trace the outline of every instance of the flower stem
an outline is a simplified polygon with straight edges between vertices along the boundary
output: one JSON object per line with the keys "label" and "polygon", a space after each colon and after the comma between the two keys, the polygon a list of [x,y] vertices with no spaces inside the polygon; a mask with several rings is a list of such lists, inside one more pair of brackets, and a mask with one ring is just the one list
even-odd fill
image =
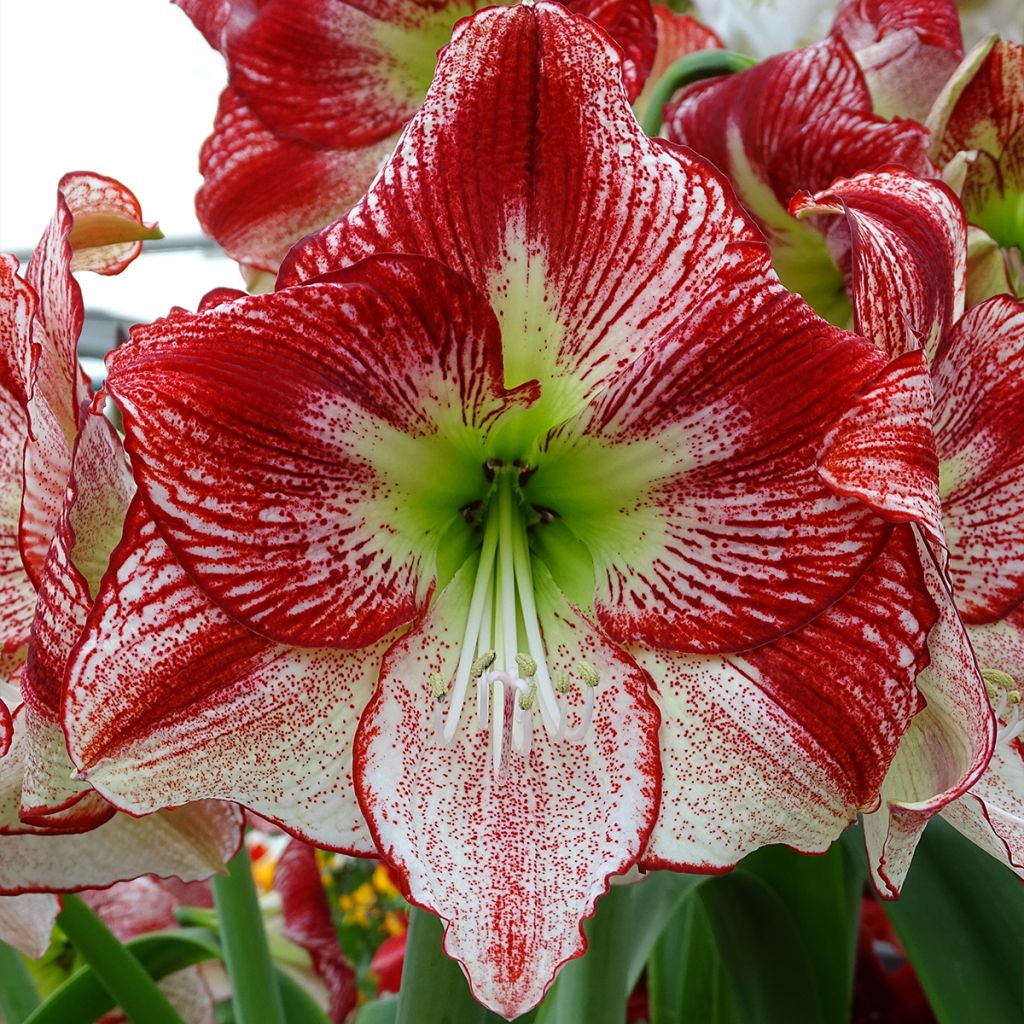
{"label": "flower stem", "polygon": [[704,79],[728,75],[752,66],[758,62],[753,58],[727,50],[703,50],[683,56],[669,67],[659,80],[652,93],[643,117],[642,126],[646,134],[653,137],[660,133],[663,121],[663,108],[677,91],[685,86]]}
{"label": "flower stem", "polygon": [[62,897],[63,908],[56,922],[82,957],[93,969],[104,986],[129,1019],[136,1024],[183,1024],[180,1018],[156,983],[136,959],[107,928],[99,918],[77,895],[67,894]]}
{"label": "flower stem", "polygon": [[26,1019],[39,1003],[39,997],[26,967],[17,951],[0,940],[0,1018],[11,1024],[19,1024]]}
{"label": "flower stem", "polygon": [[211,881],[215,905],[220,919],[225,964],[232,984],[232,1000],[237,1024],[285,1024],[281,995],[275,978],[247,850],[245,845],[228,864],[228,875],[214,876]]}

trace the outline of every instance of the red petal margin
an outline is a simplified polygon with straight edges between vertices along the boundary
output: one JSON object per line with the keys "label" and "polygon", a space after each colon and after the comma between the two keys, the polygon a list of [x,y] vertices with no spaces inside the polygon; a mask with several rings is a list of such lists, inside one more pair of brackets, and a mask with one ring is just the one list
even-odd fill
{"label": "red petal margin", "polygon": [[[629,508],[618,509],[625,534],[644,533],[636,554],[625,539],[614,552],[594,551],[598,574],[594,604],[600,623],[617,642],[707,654],[738,650],[767,641],[808,622],[845,592],[886,541],[890,527],[853,500],[836,497],[816,473],[818,451],[836,416],[878,372],[884,360],[868,342],[829,326],[777,282],[764,246],[734,246],[720,272],[720,286],[698,309],[682,314],[678,334],[649,349],[607,386],[591,407],[552,439],[530,490],[543,506],[557,508],[568,527],[587,539],[583,525],[612,482],[598,481],[596,493],[557,493],[559,459],[573,459],[575,444],[625,451],[630,444],[657,445],[663,454]],[[550,468],[556,492],[536,494]]]}
{"label": "red petal margin", "polygon": [[275,274],[290,245],[347,212],[363,194],[383,161],[394,147],[397,136],[389,136],[375,144],[349,149],[327,149],[275,135],[265,128],[233,90],[228,89],[222,94],[213,133],[201,150],[200,167],[204,180],[196,198],[196,211],[204,230],[213,237],[234,260]]}
{"label": "red petal margin", "polygon": [[963,795],[978,781],[992,757],[995,729],[991,708],[965,628],[960,620],[948,586],[927,544],[919,538],[918,550],[925,573],[926,589],[938,607],[939,617],[928,636],[929,666],[918,675],[917,687],[926,705],[911,721],[882,785],[880,807],[863,817],[865,841],[873,883],[884,899],[898,896],[918,842],[930,818]]}
{"label": "red petal margin", "polygon": [[903,116],[923,120],[928,114],[935,99],[963,56],[963,44],[957,7],[952,0],[843,0],[832,29],[832,34],[841,37],[854,52],[870,87],[876,112],[886,117]]}
{"label": "red petal margin", "polygon": [[312,957],[314,969],[327,987],[329,995],[328,1013],[333,1024],[343,1024],[356,1006],[358,995],[355,971],[341,951],[313,847],[294,839],[287,846],[276,864],[272,887],[280,895],[285,937],[307,950]]}
{"label": "red petal margin", "polygon": [[0,940],[10,944],[30,958],[37,959],[44,954],[50,943],[52,927],[61,908],[57,897],[50,894],[28,894],[17,896],[0,897]]}
{"label": "red petal margin", "polygon": [[[850,50],[841,41],[833,39],[804,49],[777,55],[743,72],[690,87],[665,108],[667,135],[673,141],[689,146],[721,168],[735,185],[739,196],[772,238],[772,225],[797,192],[825,190],[835,179],[895,163],[923,175],[932,170],[926,156],[927,134],[921,125],[908,121],[885,122],[872,112],[870,95]],[[762,195],[765,185],[772,195]]]}
{"label": "red petal margin", "polygon": [[115,552],[84,633],[69,662],[63,716],[71,756],[90,783],[121,808],[136,814],[207,797],[235,800],[312,842],[356,853],[374,852],[353,794],[351,750],[357,719],[374,685],[385,645],[351,654],[330,651],[301,651],[272,644],[231,620],[208,601],[184,573],[136,498],[128,512],[123,541]]}
{"label": "red petal margin", "polygon": [[642,861],[651,868],[721,871],[732,866],[747,853],[766,844],[785,843],[803,852],[823,852],[860,810],[876,805],[882,780],[919,701],[913,681],[924,660],[924,639],[936,613],[923,592],[923,578],[909,527],[895,529],[886,548],[848,594],[804,628],[750,652],[722,657],[697,657],[648,650],[637,655],[658,684],[657,700],[662,712],[661,748],[664,777],[661,812]]}
{"label": "red petal margin", "polygon": [[[486,457],[447,443],[443,465],[452,465],[451,479],[426,479],[412,461],[416,438],[435,440],[441,423],[466,425],[481,433],[506,408],[536,399],[536,385],[504,391],[498,327],[493,314],[470,284],[433,260],[392,256],[366,260],[332,280],[216,306],[192,317],[178,315],[132,331],[129,343],[110,355],[107,388],[123,409],[127,448],[142,492],[165,537],[191,576],[226,612],[272,639],[310,646],[363,647],[414,618],[423,603],[434,566],[420,564],[469,498],[460,496],[458,481],[477,480]],[[430,507],[403,531],[404,510]]]}
{"label": "red petal margin", "polygon": [[839,494],[858,499],[890,521],[919,523],[932,544],[945,548],[939,483],[939,468],[933,422],[933,403],[931,375],[922,351],[912,351],[891,362],[844,413],[826,437],[817,469],[827,484]]}
{"label": "red petal margin", "polygon": [[950,554],[949,569],[958,607],[966,622],[974,624],[999,620],[1024,599],[1024,443],[1024,303],[1001,295],[969,310],[937,352],[934,369],[936,404],[936,443],[944,472],[943,513]]}
{"label": "red petal margin", "polygon": [[581,743],[550,741],[538,721],[527,757],[506,749],[498,775],[493,774],[489,730],[477,730],[475,712],[466,709],[452,747],[437,745],[434,734],[434,703],[427,681],[432,670],[453,676],[473,579],[464,569],[437,599],[419,628],[397,642],[385,658],[380,684],[361,721],[355,752],[356,783],[361,803],[381,853],[400,872],[407,897],[446,920],[445,952],[462,963],[478,1001],[511,1019],[538,1003],[561,965],[585,950],[581,923],[607,888],[609,876],[628,869],[643,849],[657,813],[660,778],[657,749],[657,712],[647,693],[647,676],[629,656],[616,649],[561,599],[559,628],[575,642],[575,650],[548,647],[549,667],[572,671],[583,657],[601,672],[592,725]]}
{"label": "red petal margin", "polygon": [[849,266],[857,332],[875,341],[894,358],[916,348],[924,348],[930,358],[955,321],[962,315],[965,301],[967,223],[957,195],[941,182],[924,180],[898,168],[888,168],[835,182],[825,191],[812,196],[804,192],[795,197],[789,209],[797,217],[820,214],[844,217],[829,233],[838,264]]}
{"label": "red petal margin", "polygon": [[606,31],[623,51],[622,75],[628,99],[631,103],[638,98],[652,70],[660,41],[658,26],[649,0],[569,0],[566,6],[574,13],[588,17]]}
{"label": "red petal margin", "polygon": [[704,162],[645,137],[623,95],[619,51],[597,27],[551,3],[485,10],[460,24],[442,58],[429,94],[365,199],[346,218],[293,248],[282,267],[279,286],[308,280],[378,251],[418,252],[437,258],[469,278],[488,299],[501,321],[510,383],[534,375],[538,361],[594,390],[651,342],[673,328],[684,310],[698,305],[718,284],[726,246],[756,236],[732,200],[728,185]]}

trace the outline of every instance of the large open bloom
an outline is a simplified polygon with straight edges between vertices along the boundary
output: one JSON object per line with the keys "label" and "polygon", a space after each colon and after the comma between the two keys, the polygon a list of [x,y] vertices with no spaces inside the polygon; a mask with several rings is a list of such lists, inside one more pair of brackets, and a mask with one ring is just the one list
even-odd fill
{"label": "large open bloom", "polygon": [[464,964],[479,999],[510,1017],[537,1002],[560,964],[583,949],[580,925],[613,875],[637,863],[719,870],[768,841],[823,851],[860,809],[875,807],[886,769],[920,700],[913,683],[933,614],[910,533],[824,482],[816,461],[829,428],[886,367],[875,346],[824,323],[770,271],[768,250],[710,164],[640,132],[622,85],[620,52],[598,28],[552,3],[485,10],[458,27],[426,100],[368,194],[349,216],[293,251],[274,294],[212,298],[196,315],[179,312],[134,332],[109,361],[109,389],[120,405],[139,491],[68,675],[63,720],[80,773],[119,806],[137,813],[203,796],[232,797],[322,846],[382,854],[399,872],[409,897],[447,920],[446,949]]}
{"label": "large open bloom", "polygon": [[[142,222],[136,198],[119,183],[95,174],[75,173],[61,179],[56,212],[22,279],[12,257],[0,256],[0,300],[5,328],[0,351],[0,398],[4,411],[2,437],[4,507],[0,572],[6,600],[0,620],[11,683],[0,690],[0,893],[49,893],[99,886],[147,872],[204,878],[220,868],[240,842],[241,817],[237,809],[211,802],[139,819],[120,814],[88,785],[76,780],[58,721],[65,662],[84,622],[109,553],[117,539],[133,483],[118,438],[106,418],[90,409],[89,387],[74,352],[82,320],[82,295],[71,271],[85,268],[115,274],[128,264],[152,231]],[[17,896],[11,903],[0,897],[5,932],[21,944],[40,942],[41,934],[24,926],[24,914],[45,911],[43,920],[50,922],[57,908],[54,898]]]}

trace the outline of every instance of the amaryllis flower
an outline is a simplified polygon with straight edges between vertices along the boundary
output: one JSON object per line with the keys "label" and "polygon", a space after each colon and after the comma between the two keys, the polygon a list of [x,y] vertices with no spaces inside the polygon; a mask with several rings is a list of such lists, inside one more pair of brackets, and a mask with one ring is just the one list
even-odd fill
{"label": "amaryllis flower", "polygon": [[[292,243],[349,210],[362,195],[382,162],[394,147],[400,129],[418,108],[433,76],[437,51],[446,44],[456,21],[483,5],[482,0],[394,0],[370,6],[350,0],[275,0],[256,4],[239,0],[175,0],[228,63],[229,84],[221,99],[212,135],[203,147],[199,166],[205,182],[197,195],[197,213],[204,229],[237,261],[256,270],[275,272]],[[624,49],[622,72],[631,98],[638,96],[654,60],[657,43],[655,20],[649,0],[569,0],[568,7],[597,21]]]}
{"label": "amaryllis flower", "polygon": [[[96,175],[77,172],[61,179],[56,212],[22,279],[12,257],[0,256],[0,295],[7,325],[0,354],[0,396],[8,413],[0,443],[5,465],[3,575],[8,594],[16,595],[0,614],[0,628],[12,663],[21,662],[0,694],[0,893],[61,892],[103,885],[149,872],[204,878],[221,867],[241,840],[239,811],[226,805],[209,803],[138,820],[121,814],[87,785],[75,779],[58,719],[64,666],[88,611],[109,552],[119,535],[125,507],[134,487],[116,432],[102,415],[91,410],[88,384],[74,352],[83,316],[81,293],[71,271],[82,267],[115,274],[130,261],[151,229],[142,223],[136,198],[118,182]],[[34,905],[20,898],[4,912],[8,918]],[[56,901],[46,903],[52,920]]]}
{"label": "amaryllis flower", "polygon": [[969,289],[976,301],[1004,291],[1024,296],[1024,46],[991,38],[982,42],[967,56],[938,99],[928,121],[932,134],[931,157],[942,170],[944,179],[960,193],[969,223],[983,230],[996,245],[978,238]]}
{"label": "amaryllis flower", "polygon": [[483,1002],[510,1017],[537,1003],[561,963],[583,950],[580,925],[614,875],[637,864],[720,869],[769,841],[823,851],[860,809],[875,807],[884,774],[920,699],[913,683],[933,614],[910,533],[826,485],[815,461],[829,428],[886,366],[875,346],[827,325],[777,282],[764,244],[710,164],[641,133],[623,89],[619,51],[598,28],[552,3],[482,11],[456,29],[425,102],[367,196],[349,216],[294,250],[276,293],[222,301],[139,328],[109,362],[108,387],[120,406],[139,491],[68,676],[63,720],[80,773],[118,805],[135,813],[204,796],[232,797],[322,846],[383,855],[411,898],[447,921],[445,942]]}
{"label": "amaryllis flower", "polygon": [[[1024,560],[1020,540],[1024,524],[1024,454],[1020,442],[1024,425],[1024,305],[1003,294],[964,312],[966,225],[962,208],[948,188],[895,170],[838,182],[827,192],[795,203],[802,214],[837,214],[849,227],[858,328],[887,347],[907,369],[900,386],[880,392],[879,399],[932,413],[932,436],[920,439],[919,473],[900,490],[916,500],[894,505],[890,481],[865,473],[866,456],[885,439],[838,429],[840,458],[825,457],[823,469],[844,493],[858,493],[875,508],[919,521],[930,546],[937,581],[952,596],[943,603],[942,628],[929,638],[931,665],[921,684],[929,705],[912,723],[883,790],[887,806],[865,830],[879,878],[897,892],[926,818],[941,810],[970,837],[1020,870],[1024,860],[1024,783],[1017,704],[1021,668],[1020,607],[1024,599]],[[976,778],[986,762],[993,710],[998,721],[994,755],[984,776]]]}
{"label": "amaryllis flower", "polygon": [[837,266],[817,225],[795,221],[787,209],[797,191],[822,191],[837,178],[895,163],[925,175],[932,170],[926,156],[927,132],[916,121],[886,121],[874,112],[868,85],[848,45],[837,36],[819,44],[773,57],[747,70],[687,87],[665,109],[667,137],[708,157],[727,174],[745,208],[753,215],[771,245],[774,266],[786,287],[800,292],[824,318],[840,326],[849,326],[850,309],[842,267]]}

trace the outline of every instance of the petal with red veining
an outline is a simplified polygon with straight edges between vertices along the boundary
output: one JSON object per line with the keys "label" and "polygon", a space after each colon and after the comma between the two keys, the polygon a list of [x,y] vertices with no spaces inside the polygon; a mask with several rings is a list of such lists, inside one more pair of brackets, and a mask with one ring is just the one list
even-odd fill
{"label": "petal with red veining", "polygon": [[633,652],[655,679],[662,716],[661,741],[664,787],[661,812],[643,860],[648,866],[717,872],[733,865],[747,853],[766,844],[785,843],[805,852],[823,852],[861,809],[874,805],[887,767],[919,702],[913,682],[923,658],[924,638],[935,613],[922,592],[921,573],[909,527],[897,527],[886,548],[849,593],[801,630],[744,654],[706,657],[647,650]]}
{"label": "petal with red veining", "polygon": [[541,619],[553,671],[574,670],[581,655],[601,673],[592,723],[581,742],[553,741],[538,727],[526,756],[507,744],[514,699],[506,693],[505,745],[498,772],[493,771],[489,731],[477,728],[476,715],[464,714],[451,748],[436,742],[430,674],[454,675],[473,578],[464,569],[443,592],[418,628],[396,643],[385,659],[380,686],[362,718],[356,746],[356,786],[380,852],[400,873],[408,897],[446,920],[445,948],[467,971],[476,999],[510,1018],[538,1003],[560,965],[584,950],[581,924],[607,886],[609,876],[629,868],[644,847],[657,810],[660,775],[657,750],[657,712],[647,693],[647,675],[567,604],[542,571],[537,578]]}
{"label": "petal with red veining", "polygon": [[327,281],[219,305],[191,317],[178,316],[133,330],[130,341],[110,357],[107,388],[123,409],[127,446],[139,485],[169,544],[192,576],[228,613],[280,642],[355,648],[369,644],[417,615],[432,580],[436,547],[482,479],[487,431],[500,413],[536,399],[533,383],[509,393],[503,386],[499,337],[494,315],[468,282],[434,261],[418,257],[373,257]]}
{"label": "petal with red veining", "polygon": [[488,9],[461,23],[443,57],[427,98],[364,200],[346,218],[296,246],[283,264],[280,285],[308,280],[378,251],[420,252],[444,261],[474,282],[495,309],[502,327],[506,379],[511,383],[537,378],[546,390],[569,390],[580,401],[601,387],[608,377],[673,327],[682,311],[698,304],[716,285],[730,243],[755,237],[721,178],[704,161],[645,137],[623,95],[618,50],[597,27],[554,4]]}
{"label": "petal with red veining", "polygon": [[351,745],[358,717],[376,679],[384,645],[358,652],[314,651],[281,647],[255,635],[216,609],[185,575],[136,498],[128,514],[123,541],[114,554],[109,572],[69,666],[63,718],[72,757],[92,784],[122,808],[136,814],[207,797],[238,801],[314,843],[364,853],[373,851],[352,792]]}
{"label": "petal with red veining", "polygon": [[623,50],[622,76],[628,99],[632,102],[639,96],[653,68],[660,41],[658,27],[649,0],[569,0],[567,6],[573,13],[586,16],[602,27]]}

